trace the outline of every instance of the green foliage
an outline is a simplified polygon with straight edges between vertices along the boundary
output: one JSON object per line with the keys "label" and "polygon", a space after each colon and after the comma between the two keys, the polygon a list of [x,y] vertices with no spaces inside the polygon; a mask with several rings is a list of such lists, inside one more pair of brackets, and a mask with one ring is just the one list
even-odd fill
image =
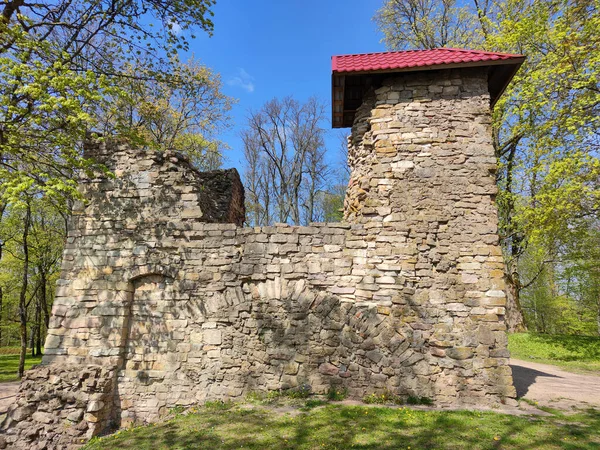
{"label": "green foliage", "polygon": [[433,405],[433,400],[429,398],[425,397],[413,396],[412,395],[407,397],[406,403],[410,405],[425,405],[429,406]]}
{"label": "green foliage", "polygon": [[531,280],[522,290],[521,303],[526,320],[532,331],[555,334],[574,334],[589,335],[598,334],[600,313],[600,234],[591,223],[587,228],[581,227],[578,233],[573,236],[562,236],[558,244],[560,253],[554,255],[550,252],[537,251],[535,246],[531,245],[525,250],[520,258],[518,267],[523,279]]}
{"label": "green foliage", "polygon": [[405,404],[412,405],[431,405],[434,403],[430,398],[412,395],[409,395],[406,399],[388,390],[386,390],[379,394],[373,393],[368,395],[363,398],[363,402],[367,404],[371,404],[388,405],[392,404],[399,405]]}
{"label": "green foliage", "polygon": [[264,396],[264,400],[268,403],[276,401],[282,397],[282,391],[280,390],[273,390],[275,391],[270,391]]}
{"label": "green foliage", "polygon": [[317,204],[320,211],[319,218],[326,222],[338,222],[342,221],[346,186],[344,185],[334,185],[327,190],[319,191],[317,198]]}
{"label": "green foliage", "polygon": [[[523,53],[528,56],[526,61],[496,108],[495,119],[500,142],[513,142],[499,145],[501,166],[498,201],[505,249],[509,264],[519,272],[525,317],[531,329],[557,333],[590,333],[593,322],[592,317],[600,312],[600,303],[592,304],[578,301],[564,282],[567,268],[584,266],[595,259],[585,256],[579,257],[568,249],[572,244],[598,226],[592,219],[598,211],[600,195],[600,163],[598,159],[600,145],[596,131],[599,123],[600,92],[598,82],[600,59],[593,49],[599,45],[600,25],[597,1],[582,3],[565,0],[556,2],[528,1],[502,1],[502,10],[495,21],[487,20],[490,32],[486,37],[486,48]],[[600,324],[596,324],[595,329],[600,333]]]}
{"label": "green foliage", "polygon": [[312,395],[312,387],[307,384],[302,384],[294,388],[276,390],[272,390],[267,392],[255,391],[249,392],[246,396],[246,401],[250,403],[257,404],[266,405],[275,403],[289,399],[295,400],[300,399],[306,399]]}
{"label": "green foliage", "polygon": [[502,12],[495,23],[488,22],[491,31],[486,40],[487,48],[508,51],[516,51],[527,55],[527,60],[496,107],[495,118],[501,141],[518,140],[514,160],[510,161],[512,173],[507,173],[509,161],[502,160],[504,173],[501,179],[502,194],[500,204],[514,206],[514,211],[506,211],[503,218],[514,223],[504,225],[507,231],[520,230],[526,237],[528,243],[552,245],[557,236],[568,237],[577,231],[579,225],[587,226],[581,219],[598,210],[600,195],[598,183],[600,172],[598,153],[600,146],[596,133],[600,120],[599,112],[600,98],[598,79],[600,72],[600,57],[592,50],[600,44],[600,18],[597,1],[578,3],[567,0],[555,2],[527,2],[514,0],[502,3]]}
{"label": "green foliage", "polygon": [[374,449],[509,449],[597,449],[600,444],[600,413],[596,410],[583,411],[568,415],[552,412],[546,417],[513,415],[474,411],[425,411],[406,408],[364,407],[333,405],[289,411],[240,405],[224,411],[199,408],[197,414],[190,414],[150,426],[136,428],[98,439],[85,446],[85,450],[116,449],[155,450],[176,448],[187,449],[207,448],[214,449],[347,449],[351,448]]}
{"label": "green foliage", "polygon": [[245,401],[249,403],[256,404],[261,403],[264,401],[265,397],[265,393],[257,391],[252,391],[247,394],[246,393]]}
{"label": "green foliage", "polygon": [[[28,239],[29,266],[28,271],[28,285],[26,300],[29,336],[36,327],[41,327],[41,346],[45,335],[46,322],[51,309],[55,286],[60,272],[61,258],[65,238],[66,218],[60,208],[44,198],[29,199],[31,214],[31,220]],[[19,325],[18,314],[19,296],[23,275],[23,244],[22,240],[25,210],[19,204],[6,206],[0,218],[0,346],[19,345]]]}
{"label": "green foliage", "polygon": [[[0,34],[2,38],[0,49],[0,119],[2,126],[0,137],[0,197],[12,205],[24,201],[23,196],[43,195],[52,197],[69,198],[77,195],[74,179],[77,170],[89,170],[91,162],[81,156],[81,144],[87,132],[98,125],[98,112],[110,105],[109,99],[126,97],[128,93],[123,87],[123,79],[133,79],[149,83],[177,82],[179,68],[176,52],[187,49],[193,28],[212,33],[211,9],[215,0],[182,0],[146,2],[133,1],[116,4],[103,0],[60,2],[43,1],[31,5],[18,0],[6,0],[0,22]],[[129,73],[129,67],[136,67],[136,73]],[[193,77],[189,84],[198,83]]]}
{"label": "green foliage", "polygon": [[336,386],[332,386],[328,389],[327,394],[327,399],[330,401],[341,401],[347,398],[348,394],[348,392],[347,388],[343,387]]}
{"label": "green foliage", "polygon": [[206,401],[203,406],[207,409],[212,410],[227,410],[231,409],[234,405],[234,404],[235,403],[230,400],[217,400],[213,401]]}
{"label": "green foliage", "polygon": [[215,138],[216,133],[227,127],[232,100],[223,94],[220,76],[193,59],[184,64],[173,58],[171,62],[171,72],[169,76],[156,79],[141,79],[135,75],[146,70],[140,67],[132,67],[127,71],[131,76],[119,80],[120,91],[112,98],[101,105],[98,114],[101,120],[100,126],[103,134],[125,136],[137,145],[162,150],[174,149],[187,155],[200,170],[213,170],[219,168],[222,162],[222,151],[227,146]]}
{"label": "green foliage", "polygon": [[599,372],[600,368],[600,337],[564,335],[552,335],[536,333],[517,333],[509,335],[509,349],[513,358],[557,365],[567,370]]}
{"label": "green foliage", "polygon": [[379,394],[375,393],[366,395],[362,400],[365,404],[378,404],[382,405],[389,404],[395,404],[400,405],[404,403],[403,399],[399,396],[388,390],[386,390]]}
{"label": "green foliage", "polygon": [[306,411],[304,410],[308,410],[322,406],[327,404],[327,402],[323,400],[317,399],[307,399],[305,402],[303,407],[301,407],[301,410]]}
{"label": "green foliage", "polygon": [[185,412],[187,408],[181,405],[178,405],[169,409],[169,415],[176,416],[181,414]]}
{"label": "green foliage", "polygon": [[304,399],[309,397],[312,393],[312,387],[308,384],[304,383],[294,388],[288,389],[282,391],[282,395],[294,399]]}
{"label": "green foliage", "polygon": [[[56,197],[73,196],[76,186],[73,180],[75,171],[88,168],[88,163],[79,156],[78,147],[93,119],[87,110],[89,103],[98,102],[109,88],[106,78],[89,71],[80,72],[68,68],[70,54],[55,51],[49,42],[32,42],[29,35],[18,27],[12,27],[4,32],[12,40],[13,52],[0,52],[0,120],[3,124],[0,139],[0,153],[2,160],[0,167],[0,196],[6,202],[15,204],[23,201],[23,194],[33,195],[43,193]],[[45,60],[49,54],[54,56],[52,64]]]}

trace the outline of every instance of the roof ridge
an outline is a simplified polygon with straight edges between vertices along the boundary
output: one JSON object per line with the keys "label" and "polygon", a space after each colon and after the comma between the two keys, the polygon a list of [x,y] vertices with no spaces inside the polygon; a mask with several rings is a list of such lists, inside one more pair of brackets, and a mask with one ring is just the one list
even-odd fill
{"label": "roof ridge", "polygon": [[374,55],[388,54],[397,53],[401,53],[422,52],[442,49],[444,48],[436,48],[434,49],[419,49],[401,50],[387,51],[375,52],[371,52],[351,54],[337,55],[333,55],[332,58],[339,57],[359,56]]}
{"label": "roof ridge", "polygon": [[431,49],[434,50],[448,50],[461,52],[468,53],[472,53],[490,55],[497,55],[512,56],[519,57],[524,56],[520,54],[516,54],[501,52],[495,52],[483,50],[465,49],[449,47],[439,47],[441,48]]}
{"label": "roof ridge", "polygon": [[482,50],[469,49],[465,49],[449,47],[437,47],[432,49],[419,49],[401,50],[393,51],[371,52],[351,54],[334,55],[330,58],[356,57],[357,56],[381,55],[390,54],[409,53],[428,52],[444,50],[455,52],[488,55],[497,55],[517,57],[521,57],[524,55],[500,52],[494,52]]}

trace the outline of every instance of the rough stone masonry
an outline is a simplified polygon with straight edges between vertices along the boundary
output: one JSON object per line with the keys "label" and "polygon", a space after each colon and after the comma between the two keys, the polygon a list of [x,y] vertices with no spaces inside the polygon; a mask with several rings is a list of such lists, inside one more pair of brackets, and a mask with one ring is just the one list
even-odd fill
{"label": "rough stone masonry", "polygon": [[176,153],[160,154],[111,141],[91,143],[86,151],[114,173],[80,180],[84,201],[74,207],[42,365],[27,372],[17,399],[4,422],[2,442],[12,448],[74,448],[91,437],[116,427],[155,421],[177,405],[189,406],[210,399],[240,398],[249,392],[296,388],[306,384],[319,394],[333,387],[346,387],[352,398],[388,391],[398,395],[428,397],[438,405],[473,405],[509,402],[516,396],[508,363],[502,254],[498,242],[490,104],[486,68],[455,69],[393,75],[367,94],[356,114],[349,143],[351,178],[346,198],[344,223],[244,228],[243,189],[235,170],[201,174]]}

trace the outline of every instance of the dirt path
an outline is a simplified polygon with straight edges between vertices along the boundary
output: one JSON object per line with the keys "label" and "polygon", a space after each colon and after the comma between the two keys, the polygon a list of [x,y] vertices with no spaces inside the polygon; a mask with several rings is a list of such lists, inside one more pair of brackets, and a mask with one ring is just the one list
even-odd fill
{"label": "dirt path", "polygon": [[10,382],[0,383],[0,415],[4,414],[8,408],[12,403],[15,399],[19,385],[18,381]]}
{"label": "dirt path", "polygon": [[600,407],[600,375],[584,375],[567,372],[555,366],[512,359],[511,364],[513,372],[514,383],[517,391],[517,395],[536,402],[541,406],[546,406],[558,409],[564,409],[592,407],[596,408]]}

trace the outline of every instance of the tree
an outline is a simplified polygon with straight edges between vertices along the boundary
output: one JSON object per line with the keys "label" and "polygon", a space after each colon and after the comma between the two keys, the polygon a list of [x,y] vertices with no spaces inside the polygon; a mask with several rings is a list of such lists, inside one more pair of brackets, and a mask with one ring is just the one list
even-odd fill
{"label": "tree", "polygon": [[573,299],[580,313],[578,319],[574,323],[583,329],[583,334],[593,330],[600,337],[600,224],[594,218],[587,229],[583,230],[583,234],[577,236],[565,250],[566,258],[565,269],[562,273],[562,289]]}
{"label": "tree", "polygon": [[344,201],[347,184],[335,184],[324,190],[322,190],[317,193],[317,198],[314,219],[314,221],[321,222],[339,222],[343,220],[343,215]]}
{"label": "tree", "polygon": [[338,152],[339,156],[337,165],[329,169],[328,178],[329,182],[325,188],[318,192],[315,216],[313,220],[321,222],[339,222],[343,220],[344,206],[344,202],[347,188],[350,176],[350,168],[348,164],[348,135],[342,131],[337,136],[339,141]]}
{"label": "tree", "polygon": [[275,222],[299,224],[314,221],[318,193],[325,184],[328,169],[324,159],[324,129],[322,125],[324,117],[324,107],[313,97],[305,103],[301,103],[291,97],[287,97],[282,100],[274,99],[268,102],[258,112],[251,112],[246,129],[242,133],[246,163],[245,179],[248,192],[248,208],[251,222],[255,225],[263,225]]}
{"label": "tree", "polygon": [[519,269],[524,278],[532,281],[522,289],[522,306],[529,325],[533,330],[549,333],[600,335],[600,254],[598,245],[600,241],[600,229],[596,220],[592,220],[587,229],[582,229],[569,240],[562,238],[555,243],[559,248],[554,252],[556,258],[551,264],[533,260],[544,257],[544,253],[539,251],[531,244],[519,260]]}
{"label": "tree", "polygon": [[[466,2],[457,7],[455,2],[442,2],[406,0],[388,0],[377,14],[376,19],[390,48],[431,48],[445,45],[526,54],[527,60],[494,109],[494,141],[500,169],[498,173],[500,222],[501,238],[507,262],[506,278],[516,307],[508,311],[514,313],[518,308],[521,290],[535,280],[524,278],[518,262],[530,248],[546,255],[528,259],[544,266],[559,260],[561,246],[555,237],[571,235],[579,218],[596,214],[598,209],[598,128],[600,97],[598,78],[600,71],[600,58],[595,50],[600,43],[600,18],[597,0],[580,1],[570,0],[491,0]],[[513,329],[519,329],[518,318],[506,316]],[[534,276],[544,270],[539,267],[529,273]],[[400,27],[402,32],[395,31],[393,27]]]}
{"label": "tree", "polygon": [[[390,0],[385,2],[374,18],[380,30],[384,35],[384,41],[387,47],[394,50],[427,49],[442,47],[467,47],[482,40],[481,30],[474,26],[473,11],[467,6],[458,7],[456,0]],[[487,9],[489,0],[484,0],[486,4],[482,13],[483,15]]]}
{"label": "tree", "polygon": [[2,304],[2,312],[0,316],[0,327],[3,331],[0,345],[20,345],[23,364],[27,345],[31,348],[33,355],[40,355],[44,336],[49,324],[54,288],[60,269],[60,262],[66,230],[64,213],[53,204],[42,198],[29,198],[26,203],[5,207],[0,222],[0,241],[2,245],[2,257],[0,261],[0,288]]}
{"label": "tree", "polygon": [[106,135],[125,135],[140,145],[145,145],[160,150],[175,149],[187,155],[197,167],[203,170],[213,170],[220,167],[222,160],[222,148],[227,147],[214,137],[228,125],[232,99],[222,94],[222,84],[220,76],[191,58],[186,64],[173,63],[173,75],[168,80],[141,80],[133,76],[138,70],[130,69],[132,77],[123,79],[120,85],[122,89],[107,105],[102,104],[98,113],[101,121],[99,129]]}
{"label": "tree", "polygon": [[19,314],[21,345],[21,350],[17,376],[22,377],[24,372],[25,353],[27,344],[27,290],[29,281],[28,277],[29,273],[29,253],[28,242],[29,230],[31,222],[31,207],[29,203],[27,203],[25,208],[22,240],[23,262],[22,278],[21,289],[19,295]]}
{"label": "tree", "polygon": [[[211,33],[213,28],[210,18],[214,0],[143,0],[120,2],[109,0],[70,1],[26,3],[22,0],[7,0],[0,18],[0,159],[0,176],[3,197],[12,201],[21,201],[19,194],[33,187],[46,194],[75,195],[74,170],[86,168],[89,164],[81,156],[80,147],[86,132],[94,127],[95,118],[90,110],[109,95],[119,95],[121,81],[126,78],[150,81],[157,80],[168,82],[173,74],[173,57],[178,49],[187,49],[190,33],[194,27]],[[138,69],[133,75],[127,71],[132,65]]]}

